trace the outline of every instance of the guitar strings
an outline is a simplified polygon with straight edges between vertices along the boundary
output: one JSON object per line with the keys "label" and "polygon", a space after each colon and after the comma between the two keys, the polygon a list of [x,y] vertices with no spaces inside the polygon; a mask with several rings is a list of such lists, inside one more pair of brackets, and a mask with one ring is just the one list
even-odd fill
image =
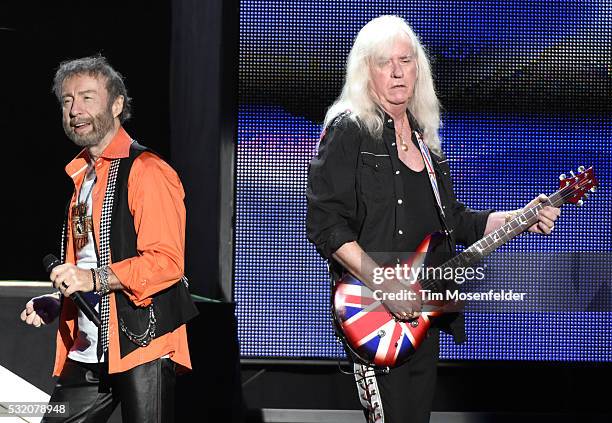
{"label": "guitar strings", "polygon": [[[564,187],[549,196],[548,204],[541,203],[527,210],[484,238],[471,245],[462,252],[436,268],[449,268],[456,267],[456,263],[452,263],[464,259],[466,264],[475,258],[483,259],[485,256],[475,251],[469,251],[472,247],[493,234],[501,230],[505,233],[497,238],[504,243],[526,231],[531,226],[538,221],[531,221],[537,217],[537,212],[547,205],[552,205],[559,200],[562,206],[567,199],[575,195],[576,190],[587,186],[593,183],[592,179],[581,178],[582,179]],[[428,278],[426,274],[425,277],[419,281],[421,287],[427,289],[432,288],[439,289],[439,281],[434,279]],[[531,214],[524,223],[512,228],[512,223],[528,216],[526,215]],[[485,248],[495,245],[495,242],[484,247]],[[508,235],[512,235],[508,240],[503,240]],[[502,230],[507,226],[511,229],[509,230]],[[515,231],[520,228],[520,232]]]}

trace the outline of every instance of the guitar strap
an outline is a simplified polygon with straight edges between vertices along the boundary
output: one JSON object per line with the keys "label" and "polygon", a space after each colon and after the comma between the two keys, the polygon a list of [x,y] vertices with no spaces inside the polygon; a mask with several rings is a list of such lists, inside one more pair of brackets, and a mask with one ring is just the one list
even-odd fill
{"label": "guitar strap", "polygon": [[435,172],[430,154],[428,148],[422,140],[419,132],[415,130],[414,134],[418,142],[419,147],[426,166],[431,186],[441,215],[444,221],[445,217],[445,213],[442,205],[440,196],[436,177]]}
{"label": "guitar strap", "polygon": [[440,195],[435,171],[429,150],[425,143],[424,143],[418,130],[414,130],[414,135],[418,142],[419,148],[425,164],[433,193],[437,204],[443,229],[447,236],[447,241],[449,242],[449,246],[453,251],[452,241],[454,238],[452,232],[454,231],[448,227],[445,214]]}

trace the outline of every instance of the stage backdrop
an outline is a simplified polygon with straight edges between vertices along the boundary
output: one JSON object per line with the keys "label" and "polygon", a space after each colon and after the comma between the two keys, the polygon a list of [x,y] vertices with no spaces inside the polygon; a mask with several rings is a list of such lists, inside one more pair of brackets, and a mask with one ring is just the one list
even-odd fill
{"label": "stage backdrop", "polygon": [[558,176],[582,165],[595,167],[602,188],[581,207],[566,206],[552,236],[544,237],[532,234],[522,236],[493,255],[488,263],[483,289],[500,288],[529,292],[534,302],[519,310],[503,303],[495,312],[470,311],[466,314],[468,342],[458,347],[446,335],[441,338],[441,359],[612,361],[612,315],[610,311],[611,181],[611,50],[612,6],[607,1],[336,1],[282,1],[242,1],[240,7],[239,121],[237,143],[235,249],[235,297],[242,357],[329,359],[344,358],[343,349],[334,336],[330,315],[330,288],[325,264],[305,237],[305,191],[308,164],[315,151],[324,113],[341,90],[345,61],[357,31],[371,19],[382,14],[396,14],[406,19],[418,34],[431,56],[437,90],[443,106],[443,147],[450,160],[457,197],[472,208],[506,210],[523,206],[538,193],[553,193],[558,187]]}

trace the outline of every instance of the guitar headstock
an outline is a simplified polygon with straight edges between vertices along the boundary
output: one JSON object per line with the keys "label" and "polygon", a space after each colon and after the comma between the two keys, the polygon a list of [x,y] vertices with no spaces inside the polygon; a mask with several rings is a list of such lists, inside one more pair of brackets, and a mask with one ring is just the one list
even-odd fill
{"label": "guitar headstock", "polygon": [[563,174],[559,175],[560,182],[559,186],[565,201],[580,206],[584,203],[582,197],[588,198],[588,191],[595,192],[598,182],[595,176],[593,166],[586,169],[581,165],[577,170],[577,174],[570,170],[570,176]]}

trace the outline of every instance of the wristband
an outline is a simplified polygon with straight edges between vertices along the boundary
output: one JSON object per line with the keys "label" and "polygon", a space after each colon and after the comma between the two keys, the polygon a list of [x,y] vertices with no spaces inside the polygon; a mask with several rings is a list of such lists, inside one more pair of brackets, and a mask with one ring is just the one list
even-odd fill
{"label": "wristband", "polygon": [[94,269],[92,269],[94,268],[90,269],[92,276],[92,283],[93,287],[92,288],[92,292],[95,292],[96,290],[96,273]]}
{"label": "wristband", "polygon": [[95,269],[97,270],[96,271],[100,285],[98,292],[101,294],[99,295],[105,295],[109,293],[111,289],[110,290],[110,285],[108,279],[109,274],[108,273],[108,266],[104,266],[100,268]]}

